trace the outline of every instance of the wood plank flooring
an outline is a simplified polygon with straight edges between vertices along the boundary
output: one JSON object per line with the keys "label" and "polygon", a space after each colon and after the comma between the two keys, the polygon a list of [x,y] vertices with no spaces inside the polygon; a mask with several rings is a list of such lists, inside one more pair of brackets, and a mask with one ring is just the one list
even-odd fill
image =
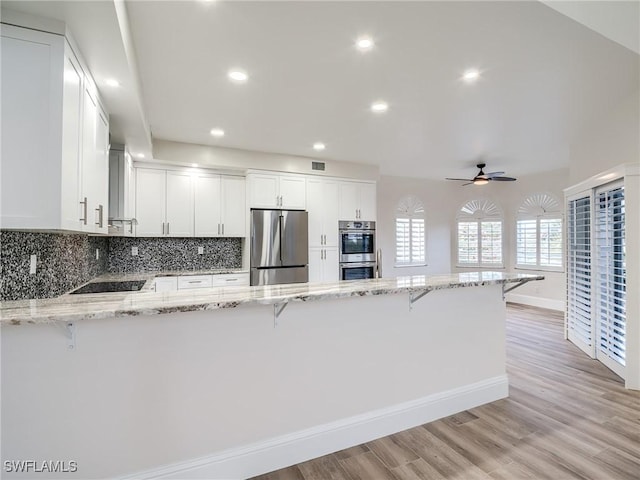
{"label": "wood plank flooring", "polygon": [[510,394],[508,398],[358,446],[257,477],[254,480],[433,480],[449,479],[470,480],[494,480],[537,479],[640,480],[640,392],[625,390],[622,380],[597,361],[592,360],[563,338],[563,317],[559,312],[509,304],[507,317],[507,354]]}

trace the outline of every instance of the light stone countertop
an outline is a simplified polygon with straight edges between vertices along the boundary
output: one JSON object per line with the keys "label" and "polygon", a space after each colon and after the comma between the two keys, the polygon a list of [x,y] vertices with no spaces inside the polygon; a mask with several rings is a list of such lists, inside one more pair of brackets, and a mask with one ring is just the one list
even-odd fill
{"label": "light stone countertop", "polygon": [[[124,292],[72,295],[67,294],[51,299],[0,302],[0,325],[40,324],[120,317],[230,308],[250,304],[275,304],[293,301],[306,301],[360,296],[409,293],[465,287],[515,283],[541,280],[545,277],[541,275],[494,272],[467,272],[448,275],[428,276],[422,275],[325,283],[312,283],[260,286],[213,287],[157,293],[153,291]],[[106,275],[92,281],[118,279],[149,278],[167,274],[157,272],[141,274]]]}

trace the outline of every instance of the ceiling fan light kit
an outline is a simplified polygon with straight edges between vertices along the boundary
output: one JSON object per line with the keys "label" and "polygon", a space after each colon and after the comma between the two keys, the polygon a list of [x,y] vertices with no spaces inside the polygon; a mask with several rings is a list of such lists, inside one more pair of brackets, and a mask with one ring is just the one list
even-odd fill
{"label": "ceiling fan light kit", "polygon": [[479,173],[475,177],[471,179],[451,178],[446,178],[446,180],[462,181],[467,182],[461,185],[464,186],[471,184],[476,185],[485,185],[492,181],[516,181],[516,178],[503,176],[505,172],[492,172],[485,174],[483,170],[486,165],[485,163],[480,163],[476,165],[479,169]]}

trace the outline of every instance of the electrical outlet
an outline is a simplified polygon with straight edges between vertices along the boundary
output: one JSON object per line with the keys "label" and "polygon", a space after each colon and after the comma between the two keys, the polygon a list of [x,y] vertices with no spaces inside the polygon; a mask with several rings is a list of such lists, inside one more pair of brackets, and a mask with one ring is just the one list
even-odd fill
{"label": "electrical outlet", "polygon": [[30,274],[35,274],[37,269],[37,255],[34,254],[30,256]]}
{"label": "electrical outlet", "polygon": [[201,246],[199,246],[198,249],[198,254],[201,255],[204,253],[204,248]]}
{"label": "electrical outlet", "polygon": [[136,246],[132,246],[131,251],[132,256],[137,256],[138,254],[138,247]]}
{"label": "electrical outlet", "polygon": [[96,260],[99,260],[100,254],[100,253],[99,249],[96,249]]}

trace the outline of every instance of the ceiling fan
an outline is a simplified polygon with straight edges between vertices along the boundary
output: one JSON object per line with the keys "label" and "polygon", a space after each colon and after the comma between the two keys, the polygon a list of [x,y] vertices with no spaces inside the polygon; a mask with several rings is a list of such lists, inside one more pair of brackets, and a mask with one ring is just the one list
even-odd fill
{"label": "ceiling fan", "polygon": [[467,182],[461,186],[471,185],[469,184],[480,185],[484,185],[492,181],[516,181],[516,178],[503,176],[505,172],[493,172],[485,174],[483,170],[487,164],[484,163],[477,164],[477,168],[479,168],[479,172],[474,178],[470,179],[450,178],[446,178],[446,180],[462,181]]}

